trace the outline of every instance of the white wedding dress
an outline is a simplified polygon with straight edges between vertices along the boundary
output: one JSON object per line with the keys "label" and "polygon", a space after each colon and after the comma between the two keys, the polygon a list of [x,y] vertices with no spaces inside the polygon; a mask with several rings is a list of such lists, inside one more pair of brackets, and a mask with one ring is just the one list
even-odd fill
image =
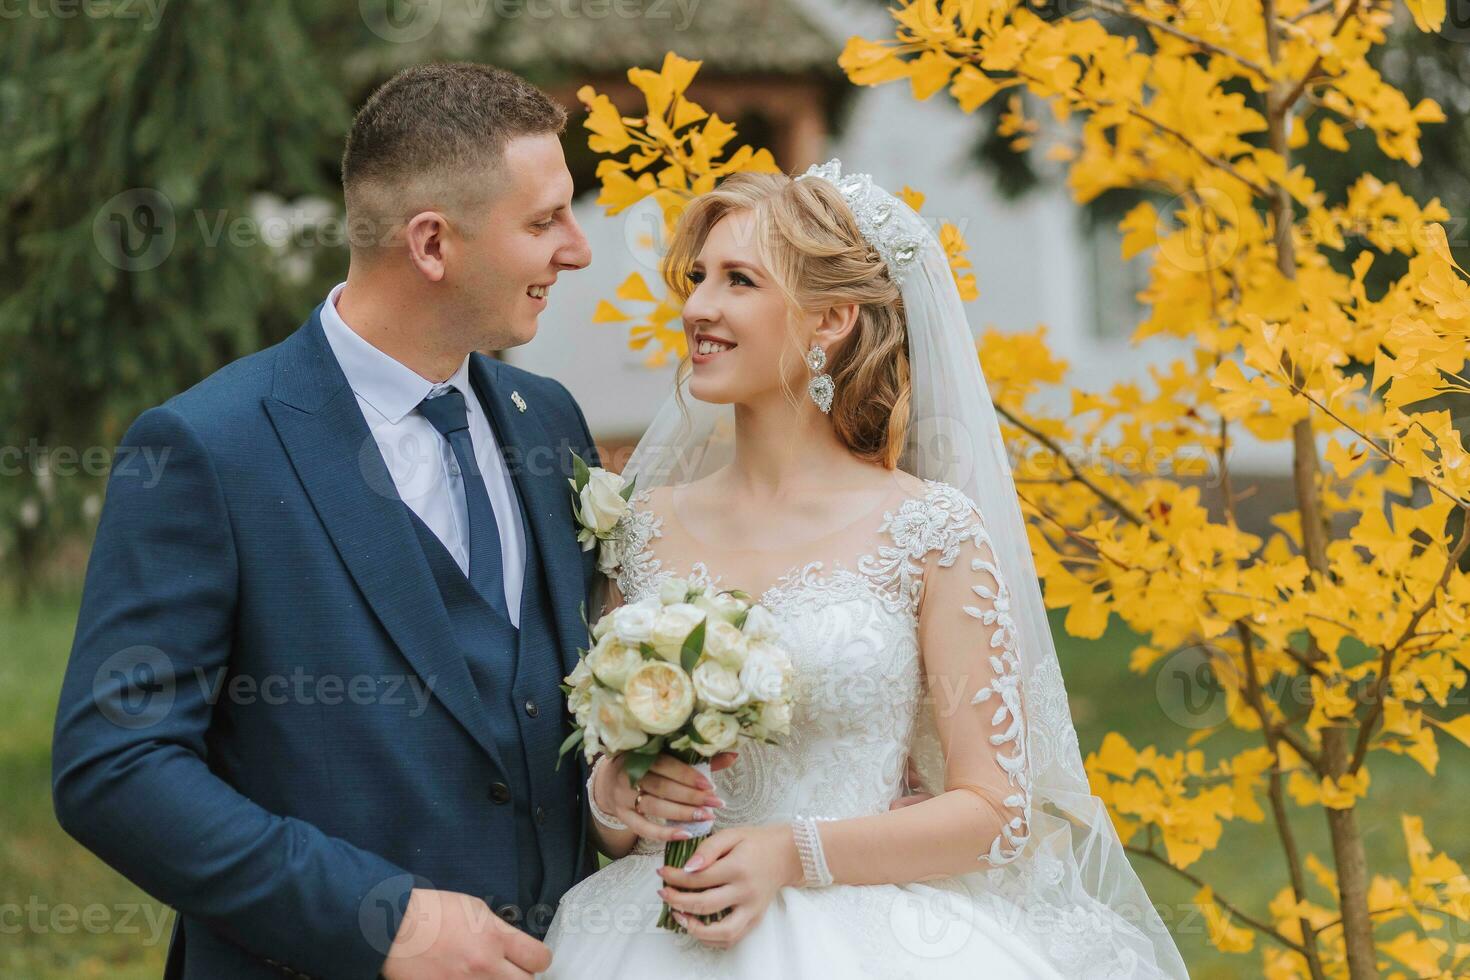
{"label": "white wedding dress", "polygon": [[[985,626],[991,650],[983,650],[974,633],[963,637],[989,690],[975,707],[962,706],[986,721],[988,773],[969,779],[982,783],[997,813],[994,844],[976,857],[975,874],[912,883],[781,889],[757,925],[728,950],[709,948],[691,937],[658,928],[663,843],[640,840],[634,851],[579,883],[564,896],[547,936],[554,960],[548,978],[716,979],[859,978],[923,980],[1144,976],[1122,944],[1079,941],[1093,923],[1040,921],[1015,894],[1015,875],[1002,882],[999,869],[1027,843],[1031,810],[1027,781],[1025,724],[1058,724],[1044,718],[1023,718],[1007,590],[990,558],[986,535],[973,501],[950,484],[911,478],[866,518],[802,551],[835,557],[791,565],[758,600],[772,612],[796,670],[796,694],[790,734],[777,745],[742,741],[737,763],[712,778],[726,806],[716,811],[715,828],[791,820],[798,815],[837,820],[885,813],[902,794],[905,763],[911,753],[938,752],[921,659],[921,604],[926,577],[951,566],[966,579],[968,606],[945,611],[958,623]],[[636,493],[623,536],[616,582],[626,603],[656,594],[662,581],[675,575],[722,588],[754,586],[722,579],[720,566],[668,512],[669,489]],[[943,763],[925,788],[942,792]],[[1033,706],[1042,711],[1066,710],[1063,704]],[[1045,854],[1034,865],[1045,874]]]}

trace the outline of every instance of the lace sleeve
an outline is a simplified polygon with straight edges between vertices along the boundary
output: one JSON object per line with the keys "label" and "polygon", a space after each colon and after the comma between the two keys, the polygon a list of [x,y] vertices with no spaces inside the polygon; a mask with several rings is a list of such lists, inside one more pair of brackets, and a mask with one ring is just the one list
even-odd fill
{"label": "lace sleeve", "polygon": [[1017,857],[1029,836],[1031,800],[1020,667],[1007,585],[1001,576],[980,514],[972,500],[947,485],[938,490],[940,510],[948,516],[943,540],[926,555],[919,605],[919,637],[927,683],[933,700],[933,718],[944,756],[944,790],[965,789],[979,798],[984,849],[979,858],[997,866]]}

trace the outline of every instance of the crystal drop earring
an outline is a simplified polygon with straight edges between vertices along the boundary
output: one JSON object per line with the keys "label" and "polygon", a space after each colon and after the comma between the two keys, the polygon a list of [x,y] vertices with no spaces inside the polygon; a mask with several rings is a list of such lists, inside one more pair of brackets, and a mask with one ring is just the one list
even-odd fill
{"label": "crystal drop earring", "polygon": [[835,391],[835,387],[832,377],[824,371],[827,360],[825,350],[815,342],[805,356],[806,363],[815,375],[809,382],[809,395],[820,410],[825,414],[829,414]]}

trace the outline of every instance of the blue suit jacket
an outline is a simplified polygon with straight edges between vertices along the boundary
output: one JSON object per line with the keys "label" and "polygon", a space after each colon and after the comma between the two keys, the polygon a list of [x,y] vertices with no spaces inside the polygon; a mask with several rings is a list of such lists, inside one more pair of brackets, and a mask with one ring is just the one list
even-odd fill
{"label": "blue suit jacket", "polygon": [[[89,565],[75,640],[60,699],[53,748],[53,794],[58,819],[67,832],[141,887],[178,911],[167,977],[376,977],[414,884],[477,895],[505,894],[516,873],[512,808],[502,804],[506,772],[425,555],[350,388],[326,341],[318,309],[283,343],[239,360],[138,418],[118,448]],[[486,398],[547,571],[560,646],[557,678],[574,667],[596,581],[595,554],[578,547],[568,485],[573,450],[594,466],[598,457],[581,411],[561,384],[475,353],[471,369]],[[549,771],[569,721],[555,686],[534,719],[520,718],[530,772]],[[597,867],[579,800],[578,837],[555,844],[576,851],[578,880]],[[551,904],[573,882],[548,883]],[[511,404],[514,389],[529,407],[523,414]],[[561,764],[584,765],[576,752]]]}

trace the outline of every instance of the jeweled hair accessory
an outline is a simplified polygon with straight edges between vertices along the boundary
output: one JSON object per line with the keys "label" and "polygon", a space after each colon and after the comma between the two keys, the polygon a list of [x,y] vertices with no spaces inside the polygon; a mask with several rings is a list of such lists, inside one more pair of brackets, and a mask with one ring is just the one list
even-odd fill
{"label": "jeweled hair accessory", "polygon": [[874,183],[871,175],[863,173],[841,174],[841,159],[834,158],[823,165],[812,165],[806,172],[796,178],[820,177],[833,184],[854,215],[863,236],[885,262],[892,280],[901,287],[905,275],[918,257],[925,236],[931,233],[920,217],[899,199]]}

